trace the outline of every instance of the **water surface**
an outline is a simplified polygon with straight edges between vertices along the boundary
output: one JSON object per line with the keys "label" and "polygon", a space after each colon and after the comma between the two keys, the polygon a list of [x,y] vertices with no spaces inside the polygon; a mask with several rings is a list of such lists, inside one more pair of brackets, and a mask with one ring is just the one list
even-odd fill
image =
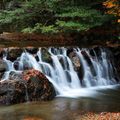
{"label": "water surface", "polygon": [[[26,103],[8,106],[0,106],[0,120],[77,120],[78,116],[81,117],[81,113],[82,114],[89,111],[98,113],[101,112],[120,112],[120,85],[116,85],[118,86],[112,86],[98,88],[86,89],[86,93],[91,93],[91,95],[87,95],[81,96],[77,98],[72,98],[56,97],[54,100],[45,102],[38,102]],[[92,93],[93,90],[93,95]]]}

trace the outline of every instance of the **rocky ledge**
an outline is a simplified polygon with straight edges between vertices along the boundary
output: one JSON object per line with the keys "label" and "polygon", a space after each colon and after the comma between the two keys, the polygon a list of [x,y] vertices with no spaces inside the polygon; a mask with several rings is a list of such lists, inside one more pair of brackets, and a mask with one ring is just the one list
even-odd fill
{"label": "rocky ledge", "polygon": [[32,69],[30,70],[26,70],[21,73],[17,74],[19,73],[11,72],[9,78],[10,79],[0,82],[0,104],[14,104],[21,103],[29,101],[39,101],[44,100],[42,101],[51,100],[55,97],[56,94],[53,86],[45,76],[40,72],[36,70]]}

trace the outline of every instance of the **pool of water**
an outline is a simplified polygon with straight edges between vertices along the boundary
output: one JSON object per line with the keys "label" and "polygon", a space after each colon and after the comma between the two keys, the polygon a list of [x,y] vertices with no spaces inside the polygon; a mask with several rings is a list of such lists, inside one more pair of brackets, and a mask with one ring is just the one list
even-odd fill
{"label": "pool of water", "polygon": [[88,95],[90,94],[85,95],[81,96],[77,98],[72,98],[60,97],[60,96],[55,98],[54,100],[45,102],[38,102],[26,103],[8,106],[0,106],[0,120],[77,120],[77,117],[86,112],[97,112],[95,113],[104,112],[120,112],[120,85],[118,85],[111,87],[112,86],[107,87],[95,88],[90,89],[86,89],[86,93],[87,92],[93,91],[93,94]]}

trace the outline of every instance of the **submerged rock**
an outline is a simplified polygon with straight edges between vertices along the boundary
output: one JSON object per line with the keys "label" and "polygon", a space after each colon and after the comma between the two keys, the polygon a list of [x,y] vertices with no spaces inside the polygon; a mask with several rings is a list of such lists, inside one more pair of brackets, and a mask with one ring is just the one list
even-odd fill
{"label": "submerged rock", "polygon": [[9,79],[2,82],[0,82],[0,104],[15,104],[30,101],[34,101],[49,100],[53,99],[55,96],[56,95],[55,90],[53,86],[45,76],[40,72],[36,70],[32,69],[33,70],[27,70],[21,73],[20,74],[15,72],[11,72],[10,75]]}

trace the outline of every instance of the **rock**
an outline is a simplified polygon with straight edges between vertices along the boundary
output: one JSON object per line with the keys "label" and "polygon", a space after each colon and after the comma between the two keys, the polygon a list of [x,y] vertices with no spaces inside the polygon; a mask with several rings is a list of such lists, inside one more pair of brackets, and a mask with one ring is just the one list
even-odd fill
{"label": "rock", "polygon": [[112,64],[114,67],[113,72],[114,70],[115,77],[118,83],[120,80],[120,60],[119,62],[120,54],[120,47],[119,46],[117,47],[109,47],[109,49],[112,53],[113,57],[112,55],[110,59],[111,59],[112,62],[113,60]]}
{"label": "rock", "polygon": [[1,72],[0,75],[0,80],[3,78],[4,72]]}
{"label": "rock", "polygon": [[31,54],[36,54],[38,52],[39,48],[29,47],[25,49],[27,50],[26,51],[30,53]]}
{"label": "rock", "polygon": [[14,80],[6,80],[0,83],[0,104],[8,104],[6,105],[10,104],[14,104],[21,103],[26,101],[26,89],[24,83],[24,81]]}
{"label": "rock", "polygon": [[7,64],[2,60],[0,60],[0,72],[5,72],[7,69]]}
{"label": "rock", "polygon": [[24,59],[23,64],[24,65],[20,66],[20,61],[14,61],[14,66],[15,70],[28,70],[33,68],[31,64],[29,64],[31,63],[26,60],[25,61]]}
{"label": "rock", "polygon": [[18,81],[23,80],[23,77],[22,72],[19,72],[11,71],[9,75],[9,80],[20,80]]}
{"label": "rock", "polygon": [[77,69],[81,67],[80,61],[78,57],[76,56],[72,58],[73,62],[74,65]]}
{"label": "rock", "polygon": [[[64,70],[69,69],[69,65],[66,59],[68,58],[64,58],[60,56],[58,56],[59,61],[61,64]],[[64,61],[64,59],[65,59],[65,60]]]}
{"label": "rock", "polygon": [[35,58],[37,62],[39,62],[39,58],[36,54],[35,57]]}
{"label": "rock", "polygon": [[97,46],[96,46],[91,49],[90,50],[90,55],[94,57],[96,56],[100,58],[101,56],[101,47]]}
{"label": "rock", "polygon": [[5,53],[4,48],[0,48],[0,58],[2,58],[4,53]]}
{"label": "rock", "polygon": [[7,64],[2,60],[0,60],[0,80],[1,80],[3,76],[5,71],[7,71]]}
{"label": "rock", "polygon": [[36,70],[32,69],[31,70],[27,70],[23,72],[19,73],[13,72],[10,73],[9,79],[2,82],[0,82],[0,104],[13,104],[22,103],[28,101],[34,101],[49,100],[53,99],[55,96],[56,95],[55,90],[53,86],[45,76],[40,72]]}
{"label": "rock", "polygon": [[[81,63],[79,58],[74,50],[75,49],[68,49],[67,51],[67,55],[71,60],[74,66],[74,68],[78,74],[78,75],[80,79],[81,80],[83,79],[84,74],[83,67]],[[79,82],[83,83],[82,82],[82,81]]]}
{"label": "rock", "polygon": [[75,70],[76,70],[81,67],[80,59],[79,58],[76,53],[73,49],[68,49],[67,54],[69,58],[70,58],[73,63]]}
{"label": "rock", "polygon": [[14,66],[15,70],[19,70],[19,61],[15,61],[14,64]]}
{"label": "rock", "polygon": [[41,56],[43,61],[47,62],[48,63],[52,64],[52,59],[50,54],[46,48],[42,48],[41,51],[42,56],[41,54]]}
{"label": "rock", "polygon": [[84,58],[91,70],[91,74],[92,72],[93,76],[96,76],[96,72],[93,65],[91,59],[89,58],[93,56],[89,56],[86,52],[87,51],[82,50],[81,53],[82,54]]}
{"label": "rock", "polygon": [[67,48],[67,56],[69,56],[72,52],[73,54],[74,49],[73,48],[69,48],[68,50]]}
{"label": "rock", "polygon": [[27,85],[29,100],[32,101],[48,100],[50,100],[54,98],[56,94],[55,93],[54,87],[53,86],[45,76],[46,75],[42,75],[44,74],[36,70],[32,69],[32,70],[25,71],[23,74],[24,79],[23,77],[23,79],[27,81]]}
{"label": "rock", "polygon": [[9,48],[8,50],[7,59],[13,62],[14,61],[19,57],[20,57],[23,51],[23,49],[19,48]]}

